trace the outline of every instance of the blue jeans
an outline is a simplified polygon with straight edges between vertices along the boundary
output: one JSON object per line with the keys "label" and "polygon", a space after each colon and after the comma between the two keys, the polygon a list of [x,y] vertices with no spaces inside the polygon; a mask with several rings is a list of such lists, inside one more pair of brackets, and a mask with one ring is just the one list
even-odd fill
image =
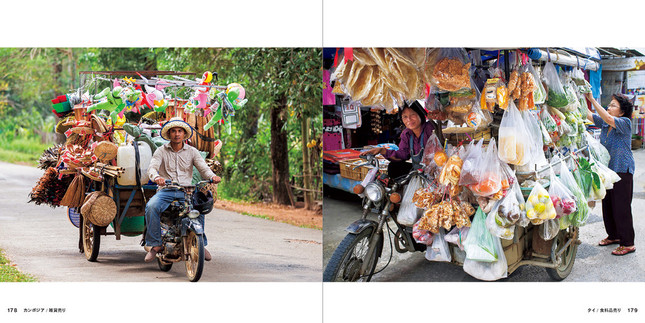
{"label": "blue jeans", "polygon": [[[161,213],[166,210],[171,203],[175,200],[178,200],[182,204],[185,200],[183,191],[172,189],[164,189],[159,191],[147,202],[145,211],[146,229],[146,234],[145,238],[146,246],[154,247],[157,246],[162,246],[160,219]],[[200,214],[201,215],[197,218],[199,222],[204,228],[204,215]],[[207,239],[205,233],[203,236],[205,247],[207,244]]]}

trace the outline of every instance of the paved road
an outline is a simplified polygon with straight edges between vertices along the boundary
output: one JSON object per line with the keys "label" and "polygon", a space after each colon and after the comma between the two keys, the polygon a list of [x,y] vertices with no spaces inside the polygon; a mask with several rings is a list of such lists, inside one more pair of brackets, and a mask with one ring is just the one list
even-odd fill
{"label": "paved road", "polygon": [[[53,208],[43,205],[38,206],[27,202],[29,192],[43,173],[40,169],[0,162],[0,246],[19,269],[37,277],[40,282],[144,282],[187,281],[184,263],[176,263],[169,272],[160,272],[155,261],[147,264],[143,260],[145,252],[139,244],[141,237],[124,237],[117,241],[114,236],[102,236],[98,262],[88,262],[78,249],[78,229],[67,219],[66,208]],[[256,282],[317,282],[321,280],[321,254],[322,234],[320,230],[301,228],[290,225],[242,215],[232,212],[215,209],[206,218],[206,231],[209,243],[207,247],[214,259],[206,264],[201,281]]]}
{"label": "paved road", "polygon": [[[645,216],[645,158],[645,149],[634,151],[636,163],[636,171],[634,175],[634,196],[632,207],[636,236],[635,243],[637,252],[622,257],[612,256],[611,252],[615,246],[601,247],[596,244],[606,236],[602,219],[602,209],[600,203],[593,209],[586,225],[580,228],[580,239],[583,243],[578,246],[578,252],[572,272],[565,281],[588,282],[645,282]],[[387,268],[373,277],[372,281],[417,281],[478,281],[462,270],[462,267],[448,263],[431,262],[426,260],[423,252],[399,254],[394,250],[391,262]],[[333,189],[331,194],[325,193],[324,206],[323,267],[327,264],[334,250],[346,234],[345,228],[361,215],[360,201],[348,193]],[[551,281],[544,268],[532,266],[521,266],[520,270],[503,281],[534,282],[532,281]],[[390,254],[390,247],[386,245],[376,271],[386,264]]]}

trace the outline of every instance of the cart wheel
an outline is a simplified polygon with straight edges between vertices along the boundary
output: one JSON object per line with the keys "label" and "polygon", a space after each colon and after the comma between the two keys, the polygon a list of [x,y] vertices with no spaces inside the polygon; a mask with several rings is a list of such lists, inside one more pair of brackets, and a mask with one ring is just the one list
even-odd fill
{"label": "cart wheel", "polygon": [[[562,281],[571,273],[577,252],[577,247],[578,227],[569,227],[568,229],[560,231],[560,232],[553,242],[551,260],[555,263],[559,262],[559,266],[555,268],[545,268],[551,278],[557,281]],[[573,240],[564,252],[559,257],[554,254],[563,246],[564,246],[569,239]]]}
{"label": "cart wheel", "polygon": [[100,229],[89,222],[86,217],[82,217],[82,238],[84,253],[88,261],[95,262],[98,256],[100,247]]}
{"label": "cart wheel", "polygon": [[157,261],[159,269],[164,272],[167,272],[171,270],[173,263],[171,262],[166,262],[157,257]]}
{"label": "cart wheel", "polygon": [[194,282],[198,281],[201,277],[204,265],[204,250],[203,237],[202,235],[198,235],[192,231],[190,231],[185,241],[188,252],[186,260],[186,269],[187,275],[190,281]]}

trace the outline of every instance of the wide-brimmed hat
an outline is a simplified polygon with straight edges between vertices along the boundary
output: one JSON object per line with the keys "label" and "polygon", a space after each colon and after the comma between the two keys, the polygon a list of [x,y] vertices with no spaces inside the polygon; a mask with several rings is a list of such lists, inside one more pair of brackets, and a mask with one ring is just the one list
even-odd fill
{"label": "wide-brimmed hat", "polygon": [[183,128],[186,132],[187,136],[186,139],[190,139],[191,138],[193,134],[193,130],[191,126],[186,122],[184,121],[179,117],[174,117],[164,124],[161,130],[161,136],[163,139],[170,140],[170,139],[167,135],[168,131],[172,128],[178,127]]}

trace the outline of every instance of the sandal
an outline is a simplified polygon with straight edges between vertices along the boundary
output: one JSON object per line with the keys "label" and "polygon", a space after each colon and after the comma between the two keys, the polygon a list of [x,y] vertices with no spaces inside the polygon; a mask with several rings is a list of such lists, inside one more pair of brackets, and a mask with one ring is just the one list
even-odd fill
{"label": "sandal", "polygon": [[610,238],[606,238],[602,240],[597,244],[600,246],[605,246],[619,243],[620,241],[619,239],[613,240],[608,239]]}
{"label": "sandal", "polygon": [[621,256],[625,255],[629,253],[635,252],[635,246],[628,247],[622,246],[620,246],[613,251],[612,252],[613,255]]}

